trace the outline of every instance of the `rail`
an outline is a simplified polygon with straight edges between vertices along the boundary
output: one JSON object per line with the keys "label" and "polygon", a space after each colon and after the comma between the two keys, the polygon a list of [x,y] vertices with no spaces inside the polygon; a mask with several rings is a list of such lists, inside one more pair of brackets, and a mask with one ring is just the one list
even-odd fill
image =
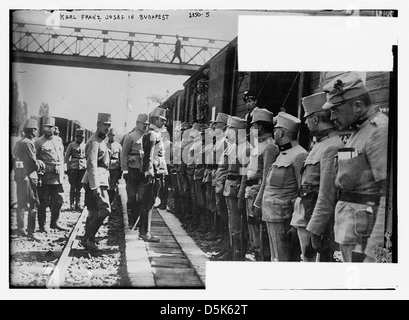
{"label": "rail", "polygon": [[[130,61],[165,63],[170,63],[173,57],[176,35],[129,32],[60,26],[58,28],[44,25],[19,22],[12,22],[12,51],[37,54],[49,54],[76,57],[101,58],[116,59]],[[182,65],[201,66],[209,60],[223,48],[229,42],[225,40],[209,39],[196,37],[180,36],[182,46],[181,51]]]}

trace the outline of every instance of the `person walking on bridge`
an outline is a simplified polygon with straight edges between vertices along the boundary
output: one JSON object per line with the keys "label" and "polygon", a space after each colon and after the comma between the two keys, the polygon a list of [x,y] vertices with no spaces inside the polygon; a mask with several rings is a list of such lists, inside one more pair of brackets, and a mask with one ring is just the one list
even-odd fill
{"label": "person walking on bridge", "polygon": [[176,40],[175,44],[174,55],[170,62],[172,64],[176,57],[177,58],[179,59],[179,63],[182,63],[181,53],[181,49],[182,45],[181,44],[181,40],[180,40],[178,35],[176,35]]}

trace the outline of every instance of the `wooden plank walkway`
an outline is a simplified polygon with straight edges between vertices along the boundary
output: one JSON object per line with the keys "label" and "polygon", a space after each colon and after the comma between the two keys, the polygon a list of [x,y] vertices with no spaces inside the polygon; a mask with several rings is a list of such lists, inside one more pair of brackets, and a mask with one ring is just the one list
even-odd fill
{"label": "wooden plank walkway", "polygon": [[154,209],[152,213],[151,232],[154,236],[160,239],[159,243],[144,242],[138,238],[138,231],[133,231],[129,229],[126,205],[127,198],[124,184],[120,182],[119,189],[123,211],[126,247],[125,252],[129,279],[131,287],[142,288],[191,288],[205,289],[205,265],[208,260],[206,256],[181,227],[179,220],[167,211]]}

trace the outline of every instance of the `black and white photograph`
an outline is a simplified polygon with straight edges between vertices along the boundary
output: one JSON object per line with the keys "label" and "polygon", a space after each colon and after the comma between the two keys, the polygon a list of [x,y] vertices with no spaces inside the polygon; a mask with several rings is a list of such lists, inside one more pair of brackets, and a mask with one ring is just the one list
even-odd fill
{"label": "black and white photograph", "polygon": [[[301,299],[308,290],[317,290],[326,298],[343,293],[356,297],[379,290],[398,296],[408,292],[399,273],[405,260],[403,207],[398,209],[398,181],[404,172],[398,171],[398,130],[406,125],[398,122],[398,90],[402,74],[399,23],[405,13],[398,5],[365,7],[293,7],[268,6],[175,8],[150,6],[90,8],[8,7],[8,106],[9,150],[5,165],[5,198],[4,245],[8,294],[38,292],[45,297],[61,294],[89,296],[89,289],[127,291],[132,299],[153,289],[164,299],[205,299],[279,299],[293,295]],[[177,314],[169,304],[160,314]],[[192,313],[223,311],[202,309]]]}

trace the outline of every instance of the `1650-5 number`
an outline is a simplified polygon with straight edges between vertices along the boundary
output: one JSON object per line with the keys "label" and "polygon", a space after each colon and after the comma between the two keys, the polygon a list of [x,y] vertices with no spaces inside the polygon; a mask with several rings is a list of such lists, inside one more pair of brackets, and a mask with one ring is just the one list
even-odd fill
{"label": "1650-5 number", "polygon": [[189,18],[195,18],[204,17],[208,17],[210,16],[210,12],[202,12],[204,13],[200,12],[196,11],[197,12],[189,12]]}

